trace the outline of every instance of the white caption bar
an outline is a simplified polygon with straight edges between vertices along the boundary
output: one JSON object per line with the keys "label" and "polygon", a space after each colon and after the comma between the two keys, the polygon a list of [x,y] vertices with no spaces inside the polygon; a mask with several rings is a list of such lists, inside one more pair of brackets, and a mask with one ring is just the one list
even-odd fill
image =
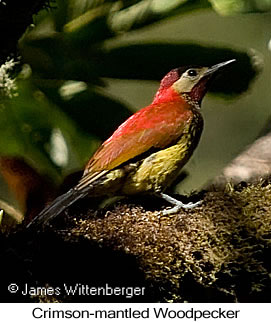
{"label": "white caption bar", "polygon": [[194,304],[190,303],[166,304],[150,304],[136,303],[129,304],[101,303],[95,304],[89,303],[79,304],[69,303],[61,304],[57,303],[51,304],[41,304],[37,303],[33,304],[0,304],[0,322],[11,323],[24,321],[29,323],[36,322],[118,322],[123,321],[136,322],[196,322],[200,323],[205,322],[242,322],[247,323],[252,322],[271,323],[271,315],[270,304],[230,304],[226,303],[220,304]]}

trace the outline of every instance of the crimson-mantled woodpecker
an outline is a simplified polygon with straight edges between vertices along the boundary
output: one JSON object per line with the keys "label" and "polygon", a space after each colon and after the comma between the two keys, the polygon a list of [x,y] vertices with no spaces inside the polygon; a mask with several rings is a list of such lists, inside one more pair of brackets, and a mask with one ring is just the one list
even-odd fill
{"label": "crimson-mantled woodpecker", "polygon": [[171,70],[163,79],[152,103],[134,114],[118,127],[111,137],[106,140],[95,153],[87,164],[82,177],[78,184],[66,193],[58,197],[52,204],[48,206],[30,223],[44,224],[59,214],[65,209],[79,199],[88,196],[132,195],[142,193],[153,193],[160,196],[175,206],[162,212],[166,214],[176,212],[181,208],[191,208],[196,206],[199,202],[185,204],[171,197],[163,192],[176,178],[182,168],[191,156],[199,141],[203,127],[203,121],[200,111],[201,102],[208,88],[209,82],[218,70],[235,61],[233,59],[208,67],[182,67]]}

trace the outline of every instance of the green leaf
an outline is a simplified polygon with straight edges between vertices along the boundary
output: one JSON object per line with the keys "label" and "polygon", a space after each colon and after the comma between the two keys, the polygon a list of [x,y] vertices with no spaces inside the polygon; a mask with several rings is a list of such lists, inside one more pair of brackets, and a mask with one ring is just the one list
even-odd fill
{"label": "green leaf", "polygon": [[107,54],[104,58],[102,67],[100,71],[101,76],[106,77],[124,79],[155,80],[159,81],[167,72],[176,67],[194,65],[209,66],[224,61],[235,58],[237,62],[226,70],[216,81],[210,91],[228,94],[239,94],[247,90],[251,82],[255,77],[257,73],[257,69],[253,65],[250,57],[247,53],[236,51],[231,49],[205,46],[193,44],[173,44],[153,43],[151,44],[136,44],[118,47],[108,50]]}
{"label": "green leaf", "polygon": [[[120,102],[105,95],[100,90],[89,87],[86,83],[80,82],[64,82],[61,87],[54,86],[57,84],[47,80],[37,80],[38,85],[51,101],[59,107],[83,132],[93,136],[95,136],[103,140],[110,136],[117,127],[131,115],[131,111],[124,105]],[[72,86],[75,86],[75,91],[73,92]],[[82,85],[83,91],[79,90]],[[76,87],[79,88],[76,93]]]}
{"label": "green leaf", "polygon": [[[21,80],[18,84],[18,96],[6,101],[1,105],[0,114],[0,127],[1,131],[0,150],[0,154],[6,156],[21,156],[31,165],[41,173],[49,176],[56,182],[60,181],[60,174],[61,170],[60,165],[57,165],[52,155],[52,136],[56,129],[60,130],[66,141],[68,149],[68,159],[66,168],[82,167],[82,162],[85,161],[97,146],[97,140],[90,136],[82,133],[66,115],[48,101],[43,92],[38,89],[28,80]],[[85,150],[88,145],[89,149]]]}
{"label": "green leaf", "polygon": [[57,167],[52,162],[46,149],[46,144],[48,144],[50,140],[50,131],[54,125],[49,121],[48,107],[43,101],[40,93],[32,91],[32,89],[26,84],[20,83],[18,91],[18,96],[5,102],[2,106],[0,112],[0,126],[1,130],[0,153],[5,156],[14,155],[24,156],[31,160],[36,160],[37,164],[44,165],[46,169],[50,169],[50,174],[56,176],[57,174]]}
{"label": "green leaf", "polygon": [[[207,8],[211,6],[207,0],[172,0],[168,1],[162,0],[128,0],[124,1],[104,0],[98,0],[94,1],[90,0],[79,0],[59,1],[59,9],[55,16],[56,24],[58,32],[62,28],[65,32],[74,34],[74,38],[78,39],[83,38],[89,33],[91,39],[95,34],[96,41],[103,40],[112,36],[117,33],[121,33],[132,29],[144,27],[149,24],[180,13],[185,13],[197,9]],[[62,23],[58,24],[60,20]]]}
{"label": "green leaf", "polygon": [[222,15],[230,15],[243,13],[262,12],[266,12],[271,10],[271,0],[209,0],[213,7],[213,9]]}
{"label": "green leaf", "polygon": [[172,1],[156,0],[126,1],[117,1],[109,0],[105,1],[99,0],[95,1],[87,0],[74,0],[64,1],[58,0],[58,9],[42,20],[37,19],[37,26],[26,34],[26,39],[38,40],[40,38],[45,38],[52,37],[54,32],[59,33],[69,41],[77,45],[81,48],[90,48],[89,44],[93,45],[99,43],[120,33],[126,32],[130,30],[143,27],[162,19],[182,13],[183,14],[196,9],[210,8],[210,3],[206,0],[170,0]]}
{"label": "green leaf", "polygon": [[64,80],[79,80],[91,82],[95,84],[99,83],[99,74],[97,70],[97,63],[100,59],[101,55],[98,49],[87,48],[82,56],[80,53],[80,47],[74,46],[60,33],[57,33],[50,37],[37,39],[25,39],[21,46],[21,51],[25,62],[29,63],[34,73],[38,75],[42,78]]}
{"label": "green leaf", "polygon": [[[65,80],[79,80],[99,84],[99,77],[103,68],[104,52],[102,49],[102,42],[120,32],[126,31],[130,29],[138,28],[172,15],[201,7],[206,7],[206,1],[195,0],[191,1],[185,0],[175,0],[169,2],[158,0],[125,1],[122,7],[121,2],[80,0],[82,1],[69,0],[67,4],[59,0],[59,8],[55,15],[50,14],[44,19],[34,28],[28,31],[20,43],[20,48],[24,62],[27,62],[32,68],[34,74],[41,78]],[[60,25],[56,24],[59,20],[63,21]]]}
{"label": "green leaf", "polygon": [[101,42],[108,38],[110,38],[114,35],[110,29],[107,23],[107,18],[109,11],[110,7],[106,4],[95,9],[88,10],[78,17],[70,21],[64,25],[63,29],[65,33],[67,38],[80,46],[84,46],[85,41],[92,43],[92,44]]}
{"label": "green leaf", "polygon": [[202,0],[173,0],[169,1],[161,0],[142,0],[135,3],[127,7],[121,8],[112,12],[109,18],[110,29],[116,33],[121,33],[132,29],[139,28],[143,27],[147,25],[158,21],[165,18],[179,14],[183,14],[191,11],[197,9],[201,9],[210,7],[208,1]]}
{"label": "green leaf", "polygon": [[74,96],[71,100],[60,103],[58,103],[60,107],[71,119],[79,125],[84,132],[94,135],[104,140],[108,138],[116,129],[124,121],[131,115],[131,111],[128,108],[118,101],[99,93],[88,90]]}

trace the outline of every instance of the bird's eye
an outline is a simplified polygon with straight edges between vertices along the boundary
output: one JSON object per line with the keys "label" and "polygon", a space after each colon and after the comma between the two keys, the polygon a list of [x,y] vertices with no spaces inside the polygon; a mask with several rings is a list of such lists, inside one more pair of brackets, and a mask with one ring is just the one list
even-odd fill
{"label": "bird's eye", "polygon": [[198,74],[196,70],[194,69],[190,69],[187,71],[187,75],[191,77],[196,77]]}

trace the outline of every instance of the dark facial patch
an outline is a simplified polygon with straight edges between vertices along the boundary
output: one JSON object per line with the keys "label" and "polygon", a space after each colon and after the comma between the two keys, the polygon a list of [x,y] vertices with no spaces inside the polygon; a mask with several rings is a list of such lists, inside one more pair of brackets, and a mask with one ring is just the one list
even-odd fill
{"label": "dark facial patch", "polygon": [[207,85],[212,77],[212,75],[207,75],[209,76],[204,77],[201,79],[199,81],[192,89],[189,95],[190,95],[191,99],[196,102],[201,103],[202,98],[203,98],[207,91]]}

